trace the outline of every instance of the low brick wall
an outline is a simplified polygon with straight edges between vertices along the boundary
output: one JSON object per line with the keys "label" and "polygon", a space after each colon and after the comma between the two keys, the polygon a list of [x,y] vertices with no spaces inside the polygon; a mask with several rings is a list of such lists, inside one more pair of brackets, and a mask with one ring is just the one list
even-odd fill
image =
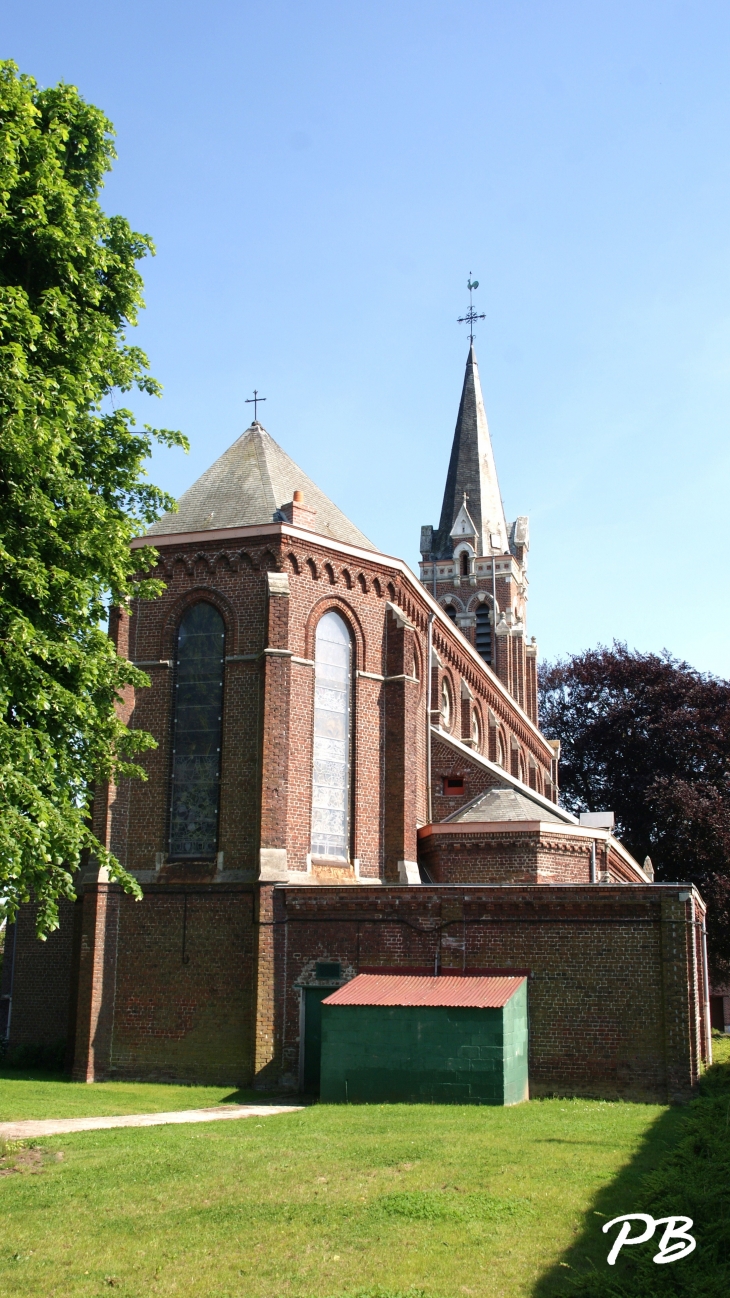
{"label": "low brick wall", "polygon": [[[279,1078],[287,1081],[297,1076],[300,1044],[300,987],[316,983],[316,962],[338,961],[345,980],[364,968],[485,973],[510,970],[529,973],[531,1096],[555,1093],[659,1101],[688,1099],[697,1083],[706,1040],[702,987],[701,944],[686,888],[659,886],[587,886],[422,888],[275,889],[274,901],[277,963],[287,996],[278,1003],[274,1053]],[[700,920],[700,905],[695,893],[696,922]]]}
{"label": "low brick wall", "polygon": [[76,1013],[74,1076],[85,1079],[119,1076],[297,1088],[302,1048],[302,988],[320,985],[322,965],[339,965],[339,981],[376,969],[470,973],[520,972],[529,974],[531,1096],[554,1093],[660,1101],[685,1099],[692,1095],[706,1051],[701,935],[702,904],[696,893],[676,885],[553,885],[418,887],[379,886],[305,887],[203,884],[193,887],[149,886],[141,903],[134,902],[116,886],[101,883],[88,886],[76,911],[77,995],[73,975],[74,907],[64,907],[61,930],[42,945],[33,936],[31,907],[21,909],[11,1042],[51,1042],[63,1036]]}
{"label": "low brick wall", "polygon": [[42,943],[35,937],[36,907],[30,904],[21,906],[15,923],[7,927],[1,993],[3,999],[0,1030],[5,1036],[9,1016],[10,1022],[8,1044],[11,1049],[16,1046],[44,1047],[66,1041],[73,1032],[72,1009],[74,982],[74,903],[62,899],[59,905],[60,927]]}
{"label": "low brick wall", "polygon": [[200,886],[147,888],[143,901],[135,902],[114,885],[98,884],[85,889],[78,981],[78,1007],[73,1074],[79,1081],[114,1077],[175,1080],[236,1086],[250,1083],[253,1073],[253,1026],[255,1011],[255,936],[253,916],[255,897],[253,887]]}

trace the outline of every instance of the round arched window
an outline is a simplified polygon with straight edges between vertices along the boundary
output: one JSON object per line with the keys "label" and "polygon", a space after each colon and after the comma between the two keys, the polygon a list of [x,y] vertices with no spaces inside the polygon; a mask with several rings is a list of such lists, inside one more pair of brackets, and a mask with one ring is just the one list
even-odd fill
{"label": "round arched window", "polygon": [[479,718],[475,707],[472,711],[471,732],[472,741],[476,749],[479,750],[481,746],[481,739]]}
{"label": "round arched window", "polygon": [[200,601],[187,610],[179,626],[176,650],[174,692],[172,774],[169,840],[170,857],[174,859],[212,859],[218,851],[218,810],[220,777],[225,628],[220,613],[209,603]]}
{"label": "round arched window", "polygon": [[350,799],[351,669],[352,642],[347,624],[337,612],[331,610],[321,618],[317,626],[315,645],[315,681],[311,851],[314,856],[349,859],[349,803]]}
{"label": "round arched window", "polygon": [[449,729],[451,724],[452,709],[451,692],[448,680],[445,676],[442,681],[441,696],[441,720],[444,728]]}
{"label": "round arched window", "polygon": [[504,751],[501,736],[499,732],[496,733],[495,761],[499,766],[504,767]]}

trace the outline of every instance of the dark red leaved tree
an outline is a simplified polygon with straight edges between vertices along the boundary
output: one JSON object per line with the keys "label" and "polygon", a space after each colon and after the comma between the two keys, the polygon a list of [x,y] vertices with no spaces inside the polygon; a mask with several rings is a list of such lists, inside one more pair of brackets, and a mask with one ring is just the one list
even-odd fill
{"label": "dark red leaved tree", "polygon": [[663,651],[662,655],[637,653],[616,642],[540,668],[541,726],[548,737],[561,739],[561,800],[571,811],[611,809],[616,814],[616,833],[640,862],[650,855],[658,881],[695,882],[709,905],[708,932],[711,968],[718,981],[730,976],[730,683],[697,671]]}

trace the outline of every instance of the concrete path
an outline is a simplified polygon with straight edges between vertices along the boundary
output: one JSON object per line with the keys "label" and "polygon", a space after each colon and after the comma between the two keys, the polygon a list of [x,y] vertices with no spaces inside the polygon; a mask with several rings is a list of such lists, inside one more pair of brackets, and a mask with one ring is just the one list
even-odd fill
{"label": "concrete path", "polygon": [[235,1105],[231,1104],[207,1108],[135,1115],[36,1120],[27,1120],[0,1123],[0,1139],[14,1140],[70,1133],[79,1131],[126,1127],[144,1127],[180,1123],[210,1122],[218,1120],[244,1118],[252,1116],[262,1117],[302,1111],[304,1106],[282,1105]]}

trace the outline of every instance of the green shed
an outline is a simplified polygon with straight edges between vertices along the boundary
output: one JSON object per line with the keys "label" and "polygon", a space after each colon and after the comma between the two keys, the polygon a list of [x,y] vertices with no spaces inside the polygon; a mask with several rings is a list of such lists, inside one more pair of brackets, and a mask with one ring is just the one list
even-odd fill
{"label": "green shed", "polygon": [[360,974],[322,1001],[320,1098],[326,1102],[370,1102],[516,1104],[528,1098],[528,1050],[527,979],[523,976],[445,976],[434,977],[388,974]]}

